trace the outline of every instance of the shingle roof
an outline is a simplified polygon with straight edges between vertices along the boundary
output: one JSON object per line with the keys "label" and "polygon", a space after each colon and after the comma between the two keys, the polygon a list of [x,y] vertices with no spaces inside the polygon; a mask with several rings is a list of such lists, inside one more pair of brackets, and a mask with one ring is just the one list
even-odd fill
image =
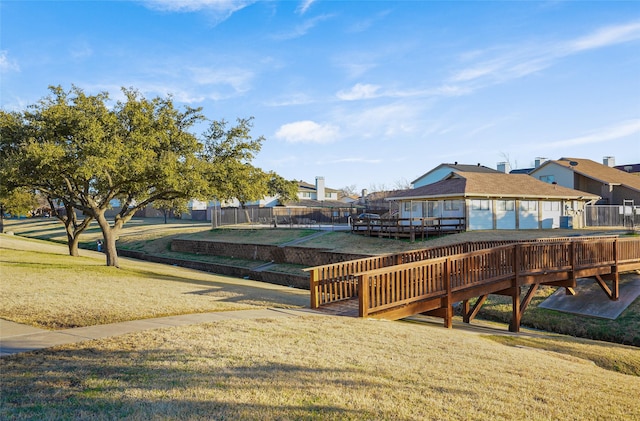
{"label": "shingle roof", "polygon": [[577,173],[601,182],[611,184],[618,184],[623,185],[632,189],[640,191],[640,177],[615,168],[604,165],[588,159],[572,158],[562,158],[558,160],[544,162],[546,163],[540,167],[553,163],[563,166]]}
{"label": "shingle roof", "polygon": [[598,196],[553,184],[546,183],[524,174],[484,173],[452,173],[443,180],[414,189],[406,190],[388,198],[388,200],[413,198],[420,199],[439,197],[478,197],[533,198],[576,199],[580,198],[589,199],[598,199]]}

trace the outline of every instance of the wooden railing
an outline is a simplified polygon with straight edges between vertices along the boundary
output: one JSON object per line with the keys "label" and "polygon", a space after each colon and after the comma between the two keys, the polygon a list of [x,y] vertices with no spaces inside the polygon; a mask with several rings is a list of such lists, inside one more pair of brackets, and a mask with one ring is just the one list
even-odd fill
{"label": "wooden railing", "polygon": [[[488,241],[460,243],[446,246],[434,247],[393,254],[382,255],[314,267],[306,269],[310,274],[311,307],[316,308],[334,302],[351,299],[358,296],[358,292],[356,274],[392,266],[463,254],[523,242],[512,240]],[[533,240],[533,244],[553,242],[567,242],[618,238],[615,236],[584,236],[582,237],[568,237],[548,238]],[[524,258],[529,263],[541,258],[532,251],[529,256]],[[570,260],[566,249],[563,253],[568,265]],[[538,262],[539,268],[543,269],[547,262]],[[550,252],[541,248],[542,255],[549,255]],[[562,262],[559,258],[555,258],[558,262]],[[557,249],[554,253],[561,253]]]}
{"label": "wooden railing", "polygon": [[575,273],[593,268],[610,267],[620,262],[619,257],[639,268],[640,264],[640,238],[627,238],[623,239],[606,239],[587,241],[577,240],[558,242],[520,243],[456,255],[396,265],[353,274],[352,284],[357,285],[360,299],[360,317],[425,300],[449,297],[458,292],[458,299],[467,299],[473,297],[480,289],[466,295],[459,292],[470,291],[475,287],[482,287],[482,294],[494,293],[506,287],[502,284],[493,290],[489,285],[503,281],[542,275],[548,277],[550,273],[558,272]]}
{"label": "wooden railing", "polygon": [[422,236],[423,238],[429,235],[438,235],[450,233],[459,233],[466,229],[466,217],[427,217],[425,218],[413,218],[369,219],[361,221],[354,220],[351,224],[351,231],[357,233],[364,233],[368,235],[375,235],[402,237]]}

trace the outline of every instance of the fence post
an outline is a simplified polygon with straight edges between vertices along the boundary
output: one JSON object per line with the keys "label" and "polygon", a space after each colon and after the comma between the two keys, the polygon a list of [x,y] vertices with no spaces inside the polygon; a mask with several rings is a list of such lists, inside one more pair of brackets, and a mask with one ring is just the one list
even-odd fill
{"label": "fence post", "polygon": [[509,331],[514,332],[519,332],[521,319],[520,302],[520,287],[519,280],[522,249],[522,244],[516,244],[514,247],[513,266],[514,276],[512,284],[512,319],[509,327]]}
{"label": "fence post", "polygon": [[613,276],[613,281],[612,296],[613,300],[619,300],[619,283],[618,260],[618,255],[619,257],[618,248],[618,239],[613,239],[613,249],[614,267],[612,268]]}
{"label": "fence post", "polygon": [[363,318],[367,317],[368,313],[369,305],[369,293],[368,276],[365,282],[365,276],[369,275],[358,275],[357,279],[358,285],[359,309],[359,317]]}
{"label": "fence post", "polygon": [[452,302],[452,289],[451,282],[452,284],[451,273],[451,261],[448,257],[445,261],[444,270],[444,276],[446,284],[446,291],[444,319],[444,327],[450,329],[452,328],[453,311]]}
{"label": "fence post", "polygon": [[319,287],[318,280],[319,276],[318,269],[313,269],[310,273],[310,306],[312,309],[316,309],[320,307],[319,299],[319,295],[318,291]]}

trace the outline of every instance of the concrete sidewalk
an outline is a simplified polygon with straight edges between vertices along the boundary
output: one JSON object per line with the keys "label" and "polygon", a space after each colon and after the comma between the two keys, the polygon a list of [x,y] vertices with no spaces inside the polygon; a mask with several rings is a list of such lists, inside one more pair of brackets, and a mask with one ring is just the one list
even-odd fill
{"label": "concrete sidewalk", "polygon": [[[626,273],[620,275],[619,286],[619,299],[614,301],[609,299],[594,279],[579,279],[575,289],[576,295],[566,295],[564,288],[560,288],[538,306],[542,308],[580,315],[615,320],[622,314],[624,310],[640,296],[640,274],[634,273]],[[607,282],[608,286],[611,287],[611,282]]]}
{"label": "concrete sidewalk", "polygon": [[169,327],[181,326],[227,320],[294,317],[311,314],[318,315],[323,314],[309,309],[284,309],[269,308],[263,309],[191,314],[150,319],[137,320],[110,324],[51,331],[0,319],[0,357],[67,344],[82,342],[88,340],[117,336],[140,331]]}

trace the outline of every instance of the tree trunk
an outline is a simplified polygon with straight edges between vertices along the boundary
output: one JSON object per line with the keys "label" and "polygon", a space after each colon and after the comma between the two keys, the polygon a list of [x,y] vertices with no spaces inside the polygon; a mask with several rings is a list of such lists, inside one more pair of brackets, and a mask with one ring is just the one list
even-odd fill
{"label": "tree trunk", "polygon": [[80,234],[87,228],[92,220],[93,219],[87,215],[79,225],[76,215],[75,210],[71,204],[67,203],[64,204],[65,208],[65,214],[61,215],[52,200],[48,198],[51,210],[51,214],[65,224],[65,230],[67,237],[69,254],[70,256],[79,257],[79,252],[78,247]]}
{"label": "tree trunk", "polygon": [[96,220],[100,227],[103,234],[104,242],[103,246],[106,257],[106,265],[108,266],[119,267],[119,264],[117,252],[116,243],[122,224],[116,221],[112,227],[104,215],[104,209],[102,211],[96,214]]}
{"label": "tree trunk", "polygon": [[72,230],[71,231],[69,226],[66,227],[67,231],[67,235],[69,254],[71,256],[78,257],[79,255],[78,247],[79,241],[79,237],[74,235],[74,234]]}
{"label": "tree trunk", "polygon": [[0,233],[4,233],[4,207],[2,206],[0,206]]}

